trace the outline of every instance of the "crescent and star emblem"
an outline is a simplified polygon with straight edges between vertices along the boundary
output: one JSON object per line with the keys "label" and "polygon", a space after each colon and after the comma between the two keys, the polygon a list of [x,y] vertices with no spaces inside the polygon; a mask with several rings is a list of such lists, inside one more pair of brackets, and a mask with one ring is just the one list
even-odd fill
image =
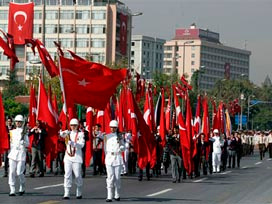
{"label": "crescent and star emblem", "polygon": [[[27,16],[26,12],[22,11],[18,11],[14,13],[14,21],[17,25],[18,24],[16,18],[18,16],[23,16],[24,18],[24,23],[23,23],[24,25],[27,20]],[[19,24],[18,26],[18,30],[21,31],[22,31],[23,26]]]}

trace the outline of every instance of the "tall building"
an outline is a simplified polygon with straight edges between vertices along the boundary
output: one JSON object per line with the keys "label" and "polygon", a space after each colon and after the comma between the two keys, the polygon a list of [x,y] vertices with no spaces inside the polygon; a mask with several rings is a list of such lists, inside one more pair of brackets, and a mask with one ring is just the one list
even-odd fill
{"label": "tall building", "polygon": [[176,29],[176,34],[174,39],[166,42],[164,46],[164,72],[169,74],[172,73],[177,72],[180,76],[184,74],[190,79],[192,75],[195,71],[200,70],[199,79],[199,85],[200,89],[207,90],[212,88],[216,81],[224,78],[235,79],[243,77],[248,79],[249,77],[250,58],[251,52],[243,49],[240,49],[224,45],[220,42],[219,33],[214,32],[197,28],[193,23],[190,28]]}
{"label": "tall building", "polygon": [[[53,42],[55,41],[60,42],[62,48],[66,50],[71,50],[81,57],[105,64],[114,62],[118,62],[121,58],[128,58],[129,46],[131,39],[131,12],[123,3],[117,0],[33,0],[34,4],[34,17],[33,38],[37,38],[44,41],[45,46],[53,58],[57,60],[56,52],[56,48]],[[38,56],[34,56],[30,48],[26,46],[16,46],[16,53],[20,61],[16,66],[18,81],[30,80],[34,73],[42,65],[38,65],[40,60]],[[8,4],[11,0],[0,0],[0,28],[7,32],[8,30],[8,13],[9,9]],[[9,62],[1,50],[0,57],[1,62],[0,67],[1,76],[0,77],[0,86],[1,88],[3,80],[8,80]],[[14,3],[26,3],[30,0],[15,0]],[[125,47],[123,46],[125,40]]]}
{"label": "tall building", "polygon": [[153,79],[152,74],[156,71],[162,71],[163,65],[163,46],[165,42],[165,40],[141,35],[133,35],[132,37],[131,48],[131,68],[141,75],[145,78],[148,79]]}

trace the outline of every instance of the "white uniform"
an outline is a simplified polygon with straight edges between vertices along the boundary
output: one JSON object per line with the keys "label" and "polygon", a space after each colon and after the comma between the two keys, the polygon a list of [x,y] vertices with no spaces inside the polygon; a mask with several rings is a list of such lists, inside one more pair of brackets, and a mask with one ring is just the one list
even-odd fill
{"label": "white uniform", "polygon": [[107,171],[107,181],[106,179],[107,187],[107,199],[112,199],[113,197],[113,189],[115,186],[115,194],[114,198],[120,198],[120,194],[119,196],[121,185],[121,181],[120,179],[121,171],[123,164],[122,152],[123,152],[125,148],[122,139],[119,140],[116,133],[109,133],[111,134],[107,134],[104,138],[104,143],[105,159],[105,163]]}
{"label": "white uniform", "polygon": [[221,148],[223,145],[222,141],[221,141],[219,136],[215,136],[209,139],[212,141],[213,141],[213,152],[212,156],[213,168],[213,172],[220,172],[221,155],[222,151]]}
{"label": "white uniform", "polygon": [[[83,184],[81,172],[81,166],[83,162],[82,155],[82,149],[84,146],[85,142],[84,138],[84,134],[83,132],[75,131],[70,131],[72,132],[66,131],[61,131],[60,134],[61,137],[66,137],[70,132],[70,140],[66,147],[66,150],[64,158],[64,168],[65,172],[64,179],[64,188],[65,190],[64,197],[70,197],[70,189],[72,186],[72,172],[74,173],[75,177],[75,182],[77,186],[77,190],[76,195],[77,197],[81,196],[81,189]],[[74,156],[71,155],[74,153]]]}
{"label": "white uniform", "polygon": [[128,171],[128,166],[129,150],[131,138],[131,133],[126,133],[124,137],[124,143],[125,147],[124,154],[124,163],[122,171],[123,174],[126,174]]}
{"label": "white uniform", "polygon": [[17,127],[17,128],[10,131],[10,152],[8,156],[9,160],[9,176],[10,194],[15,194],[15,185],[16,181],[15,176],[17,175],[19,178],[20,183],[20,187],[19,192],[24,192],[25,188],[25,178],[24,173],[25,169],[26,153],[26,147],[30,146],[29,145],[29,141],[27,133],[22,140],[22,135],[23,129]]}

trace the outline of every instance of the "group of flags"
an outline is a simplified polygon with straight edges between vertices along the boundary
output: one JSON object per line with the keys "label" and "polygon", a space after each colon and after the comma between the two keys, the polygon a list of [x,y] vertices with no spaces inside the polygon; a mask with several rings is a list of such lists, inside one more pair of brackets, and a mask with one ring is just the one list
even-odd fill
{"label": "group of flags", "polygon": [[[86,166],[90,166],[90,160],[92,156],[92,127],[98,123],[102,126],[102,132],[109,133],[109,122],[113,119],[117,119],[119,123],[119,131],[124,132],[132,131],[132,142],[134,150],[138,155],[138,164],[141,169],[145,168],[149,163],[152,169],[156,164],[157,158],[157,142],[154,136],[158,131],[161,139],[159,146],[164,149],[166,142],[166,138],[168,131],[177,125],[179,130],[183,161],[186,170],[190,175],[194,169],[192,160],[196,153],[196,139],[200,132],[205,133],[205,141],[208,141],[209,135],[211,129],[217,129],[228,136],[231,132],[231,123],[228,108],[231,114],[239,112],[239,105],[237,99],[227,105],[220,102],[217,109],[215,101],[211,100],[212,108],[212,125],[210,125],[209,114],[209,100],[207,96],[202,97],[198,97],[195,117],[193,117],[189,94],[193,87],[187,81],[183,75],[178,83],[173,84],[169,92],[169,87],[161,88],[157,102],[154,108],[154,96],[158,90],[154,89],[151,83],[146,84],[145,80],[140,78],[140,75],[136,74],[136,92],[134,95],[130,87],[130,80],[126,68],[113,70],[99,63],[90,62],[69,51],[73,59],[65,58],[60,45],[55,43],[58,49],[59,58],[59,62],[56,64],[43,44],[39,39],[26,39],[24,43],[30,45],[34,54],[38,51],[42,63],[51,77],[59,76],[61,85],[63,102],[63,108],[59,114],[56,96],[52,97],[51,87],[47,92],[41,79],[39,80],[38,97],[36,101],[35,90],[31,85],[30,92],[29,115],[29,125],[32,129],[36,124],[36,119],[46,123],[47,133],[45,150],[47,166],[50,166],[52,159],[56,157],[57,151],[58,132],[60,128],[65,130],[68,126],[67,120],[77,117],[74,105],[79,104],[83,105],[87,108],[86,115],[86,126],[89,133],[89,140],[86,140]],[[0,46],[4,51],[4,55],[11,59],[11,69],[14,69],[15,62],[18,62],[14,47],[14,40],[12,36],[2,31],[4,38],[0,37]],[[8,136],[5,124],[4,108],[2,102],[2,97],[0,97],[0,155],[9,148]],[[140,109],[138,103],[145,98],[143,113]],[[118,94],[116,92],[116,88],[121,82],[122,86]],[[18,17],[16,22],[23,20]],[[16,36],[16,42],[21,39]],[[182,100],[182,108],[180,105]],[[164,94],[167,93],[168,97]]]}

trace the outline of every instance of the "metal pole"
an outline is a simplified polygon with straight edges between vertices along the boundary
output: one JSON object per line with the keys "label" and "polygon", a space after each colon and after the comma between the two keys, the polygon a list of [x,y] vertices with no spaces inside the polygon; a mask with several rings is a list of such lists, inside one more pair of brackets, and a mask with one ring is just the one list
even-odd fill
{"label": "metal pole", "polygon": [[[185,45],[187,41],[183,43],[183,70],[182,74],[184,75],[185,69]],[[175,49],[176,49],[176,48],[175,47]]]}
{"label": "metal pole", "polygon": [[[45,14],[46,10],[46,5],[45,0],[42,0],[42,7],[43,5],[42,10],[42,41],[45,47],[45,18],[46,12]],[[41,76],[42,74],[41,79],[44,84],[44,78],[45,80],[44,73],[44,67],[42,64],[41,69]]]}
{"label": "metal pole", "polygon": [[250,94],[248,97],[248,103],[247,116],[247,126],[246,127],[248,131],[249,128],[249,112],[250,98]]}

